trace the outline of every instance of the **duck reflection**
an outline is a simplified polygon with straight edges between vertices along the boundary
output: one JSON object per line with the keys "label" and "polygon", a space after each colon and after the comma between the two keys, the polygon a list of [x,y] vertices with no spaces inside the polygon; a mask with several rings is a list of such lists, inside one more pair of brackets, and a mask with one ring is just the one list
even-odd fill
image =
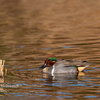
{"label": "duck reflection", "polygon": [[84,76],[86,74],[83,72],[80,72],[76,73],[65,73],[61,74],[61,73],[58,74],[54,73],[53,75],[45,73],[43,73],[43,77],[49,80],[53,81],[56,80],[54,81],[65,80],[74,79],[78,79],[80,75],[81,76]]}

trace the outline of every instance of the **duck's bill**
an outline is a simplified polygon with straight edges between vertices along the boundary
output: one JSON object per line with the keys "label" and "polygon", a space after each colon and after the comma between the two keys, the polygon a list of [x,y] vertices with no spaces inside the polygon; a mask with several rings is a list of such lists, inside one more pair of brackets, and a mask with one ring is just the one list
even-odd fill
{"label": "duck's bill", "polygon": [[46,63],[44,63],[44,65],[38,69],[45,69],[43,68],[47,67]]}

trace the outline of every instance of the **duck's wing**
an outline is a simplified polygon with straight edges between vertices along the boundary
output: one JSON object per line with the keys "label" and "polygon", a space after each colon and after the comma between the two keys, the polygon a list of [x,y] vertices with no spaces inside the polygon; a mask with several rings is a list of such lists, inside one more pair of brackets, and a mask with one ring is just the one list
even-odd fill
{"label": "duck's wing", "polygon": [[87,64],[86,61],[77,60],[71,59],[73,60],[67,59],[63,60],[62,61],[66,68],[67,67],[76,67],[79,72],[83,71],[85,68],[89,66],[88,62]]}
{"label": "duck's wing", "polygon": [[86,61],[77,60],[73,59],[59,59],[56,64],[61,64],[61,63],[66,67],[71,67],[69,66],[73,67],[72,66],[78,67],[82,67],[83,65],[83,67],[88,65],[86,62]]}

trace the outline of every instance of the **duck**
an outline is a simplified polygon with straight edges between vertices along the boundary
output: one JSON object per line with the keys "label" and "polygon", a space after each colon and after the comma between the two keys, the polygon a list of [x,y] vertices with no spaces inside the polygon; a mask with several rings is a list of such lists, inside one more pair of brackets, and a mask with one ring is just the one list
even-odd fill
{"label": "duck", "polygon": [[58,73],[56,74],[61,73],[68,73],[66,74],[71,73],[75,73],[84,71],[85,68],[89,66],[90,65],[86,63],[86,61],[77,60],[73,59],[56,59],[58,58],[54,55],[48,55],[50,56],[46,57],[45,61],[42,67],[39,68],[42,69],[43,69],[43,73],[53,74]]}

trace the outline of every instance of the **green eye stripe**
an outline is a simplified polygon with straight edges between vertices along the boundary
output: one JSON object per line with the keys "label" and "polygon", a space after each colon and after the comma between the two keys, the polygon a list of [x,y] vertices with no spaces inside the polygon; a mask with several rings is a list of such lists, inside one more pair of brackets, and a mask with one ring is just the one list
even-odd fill
{"label": "green eye stripe", "polygon": [[49,60],[53,61],[57,61],[58,60],[54,57],[50,57]]}

